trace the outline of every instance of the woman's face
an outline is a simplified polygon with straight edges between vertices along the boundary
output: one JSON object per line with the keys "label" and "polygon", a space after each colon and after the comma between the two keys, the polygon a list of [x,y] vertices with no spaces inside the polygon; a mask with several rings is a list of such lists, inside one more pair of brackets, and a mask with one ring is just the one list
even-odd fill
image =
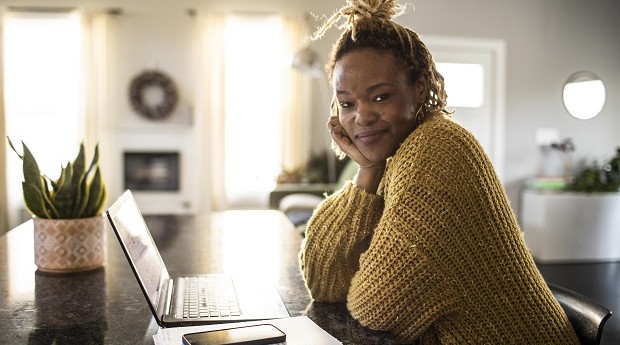
{"label": "woman's face", "polygon": [[391,51],[384,51],[368,48],[363,48],[346,53],[336,62],[333,73],[333,84],[339,109],[339,119],[342,126],[358,150],[368,159],[372,161],[382,161],[393,155],[399,146],[416,126],[416,112],[423,101],[424,87],[421,81],[411,84],[409,80],[407,70],[403,62],[396,59]]}

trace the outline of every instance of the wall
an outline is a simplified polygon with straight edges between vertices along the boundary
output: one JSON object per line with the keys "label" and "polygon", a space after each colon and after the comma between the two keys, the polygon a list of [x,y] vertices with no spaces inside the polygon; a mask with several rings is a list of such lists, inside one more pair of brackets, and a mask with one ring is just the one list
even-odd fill
{"label": "wall", "polygon": [[[576,146],[574,157],[576,163],[591,162],[596,159],[600,162],[614,155],[616,146],[620,146],[620,72],[620,15],[620,2],[613,0],[582,1],[578,0],[487,0],[469,1],[447,0],[414,0],[415,11],[410,8],[396,20],[423,35],[499,39],[506,41],[506,92],[504,160],[504,183],[514,207],[518,207],[519,192],[522,180],[535,174],[539,168],[541,154],[534,140],[537,128],[554,128],[558,130],[561,138],[571,137]],[[571,74],[580,70],[589,70],[599,75],[606,85],[607,101],[603,110],[596,118],[585,121],[572,118],[563,107],[561,95],[563,84]],[[308,10],[331,15],[335,5],[333,1],[321,1]],[[316,46],[327,54],[336,35],[331,32]]]}
{"label": "wall", "polygon": [[[109,116],[105,119],[106,127],[104,134],[107,142],[109,167],[106,175],[109,181],[110,201],[114,200],[124,189],[122,152],[176,151],[180,153],[180,191],[133,191],[143,213],[195,213],[206,207],[200,197],[201,182],[199,169],[195,163],[200,162],[202,151],[199,146],[201,134],[202,116],[196,113],[194,106],[197,63],[197,42],[195,18],[187,14],[184,8],[163,9],[159,7],[137,8],[123,6],[123,14],[109,17],[108,25],[109,45],[108,58],[109,94]],[[179,101],[173,113],[164,120],[151,120],[137,114],[131,107],[128,97],[129,82],[141,72],[156,69],[168,75],[175,83]]]}
{"label": "wall", "polygon": [[[538,169],[540,156],[534,140],[536,128],[547,127],[556,128],[562,137],[571,137],[576,145],[575,160],[603,159],[613,154],[616,146],[620,146],[620,137],[616,134],[620,127],[620,44],[620,3],[616,0],[486,0],[470,1],[448,0],[416,0],[414,12],[411,8],[397,20],[423,35],[505,39],[507,50],[504,182],[514,206],[517,206],[519,186],[523,178],[533,175]],[[192,106],[192,66],[195,66],[192,28],[185,14],[187,8],[218,10],[301,12],[329,15],[345,1],[324,0],[306,1],[267,0],[263,1],[246,0],[210,1],[186,0],[169,1],[163,0],[92,1],[66,0],[0,0],[2,4],[26,5],[33,4],[83,5],[89,7],[122,7],[125,11],[118,25],[113,26],[118,44],[111,51],[110,81],[116,86],[109,91],[111,116],[131,122],[132,113],[126,104],[125,93],[130,75],[154,62],[171,72],[182,87],[183,99]],[[571,118],[564,109],[561,100],[562,86],[569,75],[579,70],[589,70],[598,74],[604,81],[608,95],[607,102],[601,114],[592,120],[582,121]],[[319,131],[324,131],[327,114],[317,87],[314,92],[313,112],[316,116],[311,129],[314,138],[320,138]],[[338,34],[333,29],[321,41],[312,44],[325,58]],[[186,136],[196,158],[202,157],[197,138],[202,134],[190,129]],[[131,140],[111,126],[111,140],[118,141]],[[324,146],[325,142],[314,142],[314,149]],[[203,186],[198,196],[209,193]],[[202,114],[194,114],[194,120],[199,119]]]}
{"label": "wall", "polygon": [[[616,42],[620,42],[620,3],[613,0],[582,1],[578,0],[527,0],[523,1],[493,0],[467,1],[421,0],[415,2],[417,11],[409,13],[399,20],[422,34],[445,35],[504,39],[507,45],[505,163],[504,182],[516,207],[520,180],[537,172],[540,156],[534,140],[536,128],[549,127],[558,129],[561,137],[572,137],[576,146],[575,157],[577,161],[598,158],[599,162],[613,154],[620,141],[617,131],[620,127],[620,73],[620,47]],[[599,75],[605,84],[608,97],[606,105],[600,115],[592,120],[584,121],[573,119],[563,108],[561,97],[563,84],[570,74],[580,70],[590,70]],[[435,17],[427,14],[442,14]]]}

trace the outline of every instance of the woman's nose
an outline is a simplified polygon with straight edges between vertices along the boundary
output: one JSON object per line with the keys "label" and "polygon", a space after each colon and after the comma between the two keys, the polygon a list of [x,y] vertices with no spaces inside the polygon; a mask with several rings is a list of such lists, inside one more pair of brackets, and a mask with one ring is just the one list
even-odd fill
{"label": "woman's nose", "polygon": [[359,103],[357,109],[356,119],[356,123],[362,126],[369,126],[373,124],[378,120],[379,116],[377,112],[373,110],[373,109],[369,104]]}

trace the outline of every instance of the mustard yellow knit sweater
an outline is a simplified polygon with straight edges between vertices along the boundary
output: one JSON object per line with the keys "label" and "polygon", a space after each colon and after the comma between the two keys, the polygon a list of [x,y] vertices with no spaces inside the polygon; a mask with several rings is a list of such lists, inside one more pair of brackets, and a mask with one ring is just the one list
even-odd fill
{"label": "mustard yellow knit sweater", "polygon": [[301,268],[309,291],[313,299],[320,302],[346,302],[352,316],[371,329],[391,331],[407,343],[419,339],[421,344],[579,344],[566,316],[546,285],[527,248],[503,188],[481,146],[473,136],[453,121],[440,115],[434,115],[415,129],[388,162],[378,195],[369,194],[351,182],[329,197],[318,207],[309,223],[300,257]]}

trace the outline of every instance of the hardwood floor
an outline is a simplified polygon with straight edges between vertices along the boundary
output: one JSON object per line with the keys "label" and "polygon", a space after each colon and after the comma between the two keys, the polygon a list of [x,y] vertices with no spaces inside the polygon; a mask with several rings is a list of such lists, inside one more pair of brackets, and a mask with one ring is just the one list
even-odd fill
{"label": "hardwood floor", "polygon": [[615,345],[620,344],[620,262],[613,262],[609,263],[558,264],[539,264],[538,267],[548,283],[551,283],[565,287],[586,296],[611,310],[613,314],[606,322],[601,340],[601,345]]}

